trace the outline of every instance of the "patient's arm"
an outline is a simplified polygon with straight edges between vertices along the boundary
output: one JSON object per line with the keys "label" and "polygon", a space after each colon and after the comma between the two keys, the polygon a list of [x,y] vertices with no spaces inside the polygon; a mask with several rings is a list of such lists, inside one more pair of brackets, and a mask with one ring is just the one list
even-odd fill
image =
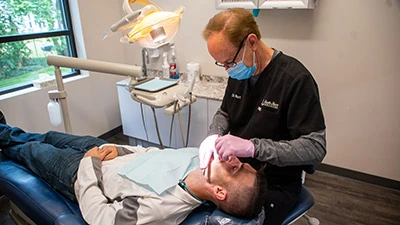
{"label": "patient's arm", "polygon": [[101,160],[97,157],[85,157],[81,160],[77,176],[77,181],[75,184],[75,192],[83,218],[85,219],[87,223],[94,225],[99,224],[115,224],[118,222],[122,222],[125,218],[124,216],[137,210],[137,204],[131,204],[138,201],[133,197],[126,197],[120,200],[110,203],[107,198],[103,193],[103,182],[101,168]]}
{"label": "patient's arm", "polygon": [[128,154],[136,153],[147,152],[153,151],[160,150],[160,149],[154,147],[150,147],[146,148],[134,146],[126,145],[115,145],[116,148],[118,153],[118,156],[122,156]]}
{"label": "patient's arm", "polygon": [[[160,149],[153,147],[144,148],[140,146],[136,146],[124,145],[111,144],[107,143],[108,144],[104,144],[99,147],[101,149],[109,147],[113,147],[116,148],[116,156],[121,156],[134,153],[148,152],[151,151],[160,150]],[[107,159],[104,160],[109,160],[113,158],[106,157]],[[114,158],[116,157],[112,157]]]}

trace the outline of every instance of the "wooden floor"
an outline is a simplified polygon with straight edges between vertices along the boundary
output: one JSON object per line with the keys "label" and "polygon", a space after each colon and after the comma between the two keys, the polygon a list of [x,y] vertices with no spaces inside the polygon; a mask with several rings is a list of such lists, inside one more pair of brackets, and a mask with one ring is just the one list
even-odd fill
{"label": "wooden floor", "polygon": [[[307,214],[318,218],[323,225],[336,225],[340,224],[363,225],[385,225],[389,224],[400,225],[400,191],[386,188],[331,174],[318,171],[312,175],[307,175],[305,185],[313,193],[315,200],[315,204]],[[301,219],[298,224],[307,224],[305,219]]]}
{"label": "wooden floor", "polygon": [[[308,213],[308,215],[319,219],[321,225],[400,225],[400,191],[374,185],[320,171],[316,171],[314,175],[307,175],[305,185],[313,193],[315,200],[315,204]],[[9,201],[5,198],[0,198],[0,225],[14,225],[8,214],[9,208]],[[109,143],[127,144],[129,140],[120,133],[108,139]],[[302,218],[294,223],[296,225],[308,225],[306,219]]]}

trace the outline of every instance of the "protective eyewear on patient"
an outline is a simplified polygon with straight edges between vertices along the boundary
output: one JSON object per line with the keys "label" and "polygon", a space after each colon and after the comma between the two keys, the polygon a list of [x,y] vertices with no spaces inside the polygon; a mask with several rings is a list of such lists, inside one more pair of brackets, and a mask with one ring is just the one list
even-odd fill
{"label": "protective eyewear on patient", "polygon": [[215,62],[215,65],[222,67],[230,68],[235,66],[237,63],[235,61],[240,51],[243,46],[244,43],[248,36],[249,35],[246,35],[241,42],[239,47],[232,61],[230,62],[225,63],[223,64],[224,63]]}

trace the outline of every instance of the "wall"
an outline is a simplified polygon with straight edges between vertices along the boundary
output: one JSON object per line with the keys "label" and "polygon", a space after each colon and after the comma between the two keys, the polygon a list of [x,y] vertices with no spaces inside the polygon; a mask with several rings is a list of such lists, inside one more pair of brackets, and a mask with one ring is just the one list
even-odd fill
{"label": "wall", "polygon": [[314,75],[319,85],[322,103],[326,119],[328,143],[328,153],[325,159],[324,163],[367,173],[400,181],[400,121],[398,117],[400,113],[400,106],[399,102],[400,90],[397,86],[400,82],[399,62],[400,56],[400,1],[362,1],[325,1],[321,0],[315,10],[305,11],[262,11],[258,19],[266,43],[298,58],[306,65]]}
{"label": "wall", "polygon": [[[262,10],[257,19],[263,36],[262,40],[268,45],[294,56],[304,63],[314,75],[319,85],[321,97],[327,125],[328,153],[323,163],[400,181],[400,121],[399,90],[396,86],[400,83],[399,69],[400,49],[400,0],[377,1],[373,0],[339,0],[333,1],[319,0],[316,8],[312,10]],[[120,124],[115,82],[121,78],[92,73],[89,78],[66,84],[74,133],[97,135],[112,129]],[[133,64],[141,64],[140,47],[135,45],[121,45],[116,36],[104,41],[100,39],[104,30],[123,15],[121,11],[121,1],[89,1],[79,1],[80,14],[82,21],[83,37],[88,58]],[[215,66],[212,58],[208,55],[205,42],[201,37],[201,33],[209,18],[217,12],[214,1],[164,0],[154,0],[163,10],[175,10],[180,4],[186,7],[178,34],[175,40],[178,63],[181,69],[190,61],[196,61],[201,64],[202,74],[227,76],[223,70]],[[10,122],[31,131],[44,131],[50,129],[46,111],[47,97],[45,90],[0,102],[0,107],[5,113]],[[149,67],[158,68],[159,64],[154,59]]]}

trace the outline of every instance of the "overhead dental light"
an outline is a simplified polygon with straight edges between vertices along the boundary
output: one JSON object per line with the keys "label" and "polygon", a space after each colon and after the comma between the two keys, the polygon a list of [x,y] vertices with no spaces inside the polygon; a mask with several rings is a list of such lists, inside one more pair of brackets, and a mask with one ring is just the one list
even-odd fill
{"label": "overhead dental light", "polygon": [[[123,9],[127,14],[122,18],[111,26],[104,39],[112,32],[125,31],[130,30],[125,36],[121,38],[121,42],[138,44],[145,48],[155,49],[167,44],[172,41],[178,30],[184,7],[180,7],[173,12],[162,11],[157,5],[148,0],[124,0],[123,5]],[[140,66],[127,65],[114,63],[52,55],[47,56],[47,64],[55,66],[55,74],[57,85],[57,90],[49,91],[49,96],[51,100],[55,100],[60,103],[65,130],[68,133],[72,133],[66,98],[67,94],[64,88],[60,67],[72,68],[105,73],[123,75],[134,77],[139,79],[131,79],[140,82],[145,74]],[[162,89],[163,93],[153,92],[147,92],[139,90],[131,91],[132,98],[140,102],[156,107],[170,106],[166,112],[169,113],[172,103],[176,102],[176,96],[183,96],[187,97],[188,88],[180,84],[177,84],[167,89]],[[143,4],[143,8],[135,11],[129,6],[133,4]],[[194,103],[195,97],[190,96],[190,103],[179,99],[182,105]],[[142,84],[143,82],[137,83]]]}
{"label": "overhead dental light", "polygon": [[[146,0],[126,0],[123,5],[123,9],[128,14],[122,18],[110,27],[109,32],[124,31],[130,29],[130,31],[125,36],[121,38],[121,42],[128,43],[135,43],[139,44],[143,47],[153,49],[169,43],[175,36],[178,30],[184,7],[180,7],[173,12],[163,11],[156,5],[150,1]],[[134,12],[130,6],[132,4],[141,4],[145,6],[141,9]],[[106,39],[109,33],[105,34]]]}

